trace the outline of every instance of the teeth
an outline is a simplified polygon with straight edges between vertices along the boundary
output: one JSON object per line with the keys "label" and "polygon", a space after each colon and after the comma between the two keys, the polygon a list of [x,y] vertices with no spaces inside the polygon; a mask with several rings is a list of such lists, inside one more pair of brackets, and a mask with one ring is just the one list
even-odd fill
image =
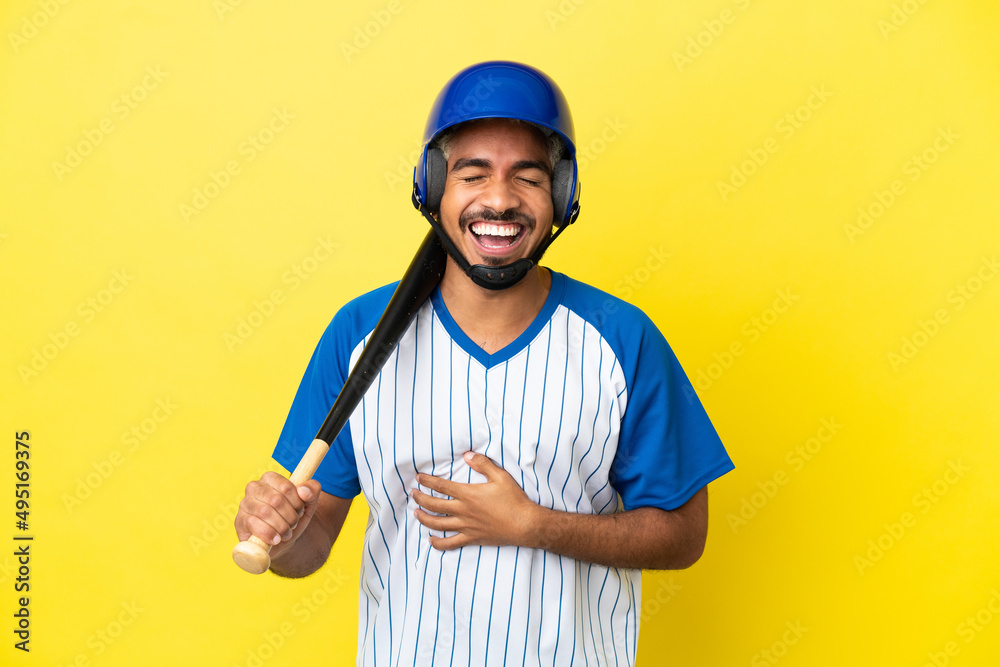
{"label": "teeth", "polygon": [[471,231],[477,235],[481,235],[508,237],[516,236],[519,232],[519,227],[516,225],[504,225],[504,226],[482,222],[474,223],[471,227]]}

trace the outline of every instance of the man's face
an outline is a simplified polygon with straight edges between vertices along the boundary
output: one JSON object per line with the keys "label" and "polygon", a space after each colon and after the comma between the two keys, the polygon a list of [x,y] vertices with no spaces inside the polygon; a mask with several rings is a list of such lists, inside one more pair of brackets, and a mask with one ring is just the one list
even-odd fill
{"label": "man's face", "polygon": [[517,125],[501,120],[488,120],[474,123],[460,130],[453,139],[448,160],[448,172],[440,209],[441,223],[448,235],[470,263],[500,266],[530,256],[550,234],[553,218],[549,156],[546,142],[539,132],[523,124]]}

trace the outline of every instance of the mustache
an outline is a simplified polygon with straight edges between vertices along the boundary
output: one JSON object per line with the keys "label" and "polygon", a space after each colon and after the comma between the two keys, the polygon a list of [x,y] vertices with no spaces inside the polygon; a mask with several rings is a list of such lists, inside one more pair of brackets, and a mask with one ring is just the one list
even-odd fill
{"label": "mustache", "polygon": [[525,227],[528,231],[532,231],[536,225],[536,221],[534,217],[517,210],[509,210],[499,213],[494,210],[487,208],[467,211],[460,216],[459,223],[460,228],[464,233],[471,222],[479,220],[502,223],[518,223]]}

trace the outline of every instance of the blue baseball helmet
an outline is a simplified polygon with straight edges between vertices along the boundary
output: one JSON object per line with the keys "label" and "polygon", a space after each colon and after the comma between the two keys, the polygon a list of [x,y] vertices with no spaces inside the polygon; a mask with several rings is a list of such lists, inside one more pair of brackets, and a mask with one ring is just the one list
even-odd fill
{"label": "blue baseball helmet", "polygon": [[429,116],[423,138],[423,151],[414,172],[413,204],[419,209],[438,211],[444,188],[447,166],[440,151],[430,147],[435,138],[448,128],[470,120],[494,118],[518,119],[536,125],[547,135],[556,134],[565,146],[566,156],[553,166],[552,185],[554,223],[561,228],[575,220],[579,212],[579,189],[574,127],[569,108],[563,93],[552,79],[539,70],[519,63],[507,61],[490,61],[471,66],[456,74],[444,87],[436,99]]}

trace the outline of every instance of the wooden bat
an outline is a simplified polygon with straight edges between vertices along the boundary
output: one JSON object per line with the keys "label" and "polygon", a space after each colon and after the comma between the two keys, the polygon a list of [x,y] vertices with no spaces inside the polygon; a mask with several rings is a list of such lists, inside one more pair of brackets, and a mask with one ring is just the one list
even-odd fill
{"label": "wooden bat", "polygon": [[[313,441],[290,476],[290,481],[298,487],[312,478],[330,447],[343,428],[403,334],[422,305],[440,281],[446,265],[446,254],[434,231],[430,230],[407,269],[332,407]],[[252,534],[249,539],[238,544],[233,550],[233,558],[239,567],[250,573],[261,574],[270,567],[269,545]]]}

